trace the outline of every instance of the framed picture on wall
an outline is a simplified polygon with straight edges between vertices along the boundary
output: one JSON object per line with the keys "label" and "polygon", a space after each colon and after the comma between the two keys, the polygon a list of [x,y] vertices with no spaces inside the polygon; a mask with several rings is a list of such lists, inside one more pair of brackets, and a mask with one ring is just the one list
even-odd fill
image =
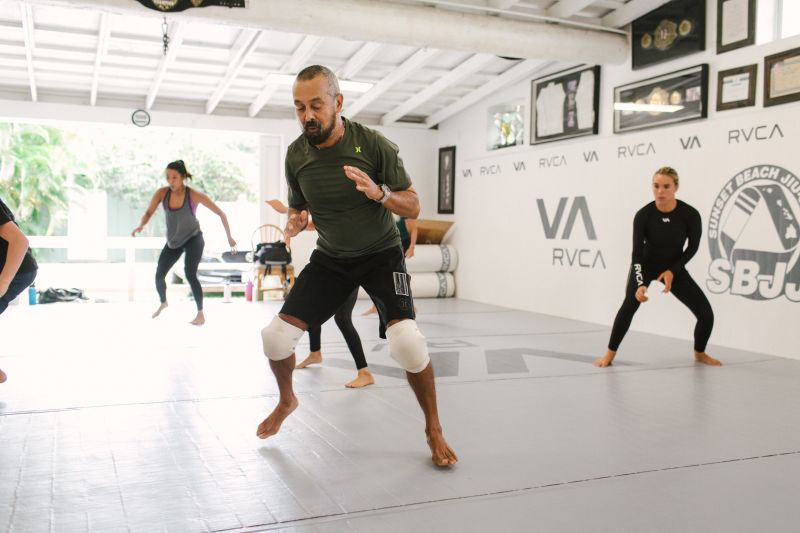
{"label": "framed picture on wall", "polygon": [[138,0],[139,3],[148,8],[162,12],[177,12],[196,7],[219,6],[233,8],[245,8],[245,0]]}
{"label": "framed picture on wall", "polygon": [[438,214],[454,214],[454,195],[455,173],[455,161],[456,147],[454,146],[439,148],[438,183]]}
{"label": "framed picture on wall", "polygon": [[598,119],[600,66],[584,66],[558,73],[532,81],[531,92],[531,144],[536,144],[598,133]]}
{"label": "framed picture on wall", "polygon": [[788,103],[800,100],[800,47],[766,57],[764,69],[764,107]]}
{"label": "framed picture on wall", "polygon": [[730,69],[718,72],[717,86],[717,101],[716,110],[719,111],[751,106],[755,105],[755,96],[757,72],[757,64],[754,64],[732,69]]}
{"label": "framed picture on wall", "polygon": [[494,150],[524,144],[524,105],[521,103],[508,103],[494,106],[488,109],[487,124],[487,150]]}
{"label": "framed picture on wall", "polygon": [[703,118],[707,118],[708,84],[708,64],[696,66],[614,88],[614,132],[617,133],[655,127]]}
{"label": "framed picture on wall", "polygon": [[756,0],[717,0],[717,53],[719,54],[754,44],[756,27]]}
{"label": "framed picture on wall", "polygon": [[632,22],[632,68],[637,69],[705,50],[706,0],[672,0]]}

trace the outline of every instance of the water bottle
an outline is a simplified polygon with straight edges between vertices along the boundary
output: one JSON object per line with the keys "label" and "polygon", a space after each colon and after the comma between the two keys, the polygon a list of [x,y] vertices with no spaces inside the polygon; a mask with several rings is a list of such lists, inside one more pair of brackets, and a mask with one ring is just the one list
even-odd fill
{"label": "water bottle", "polygon": [[231,286],[229,281],[226,281],[225,285],[224,286],[224,296],[223,300],[226,304],[227,303],[231,302],[232,291]]}
{"label": "water bottle", "polygon": [[254,286],[252,280],[248,279],[248,280],[245,287],[245,295],[246,301],[251,302],[252,302],[253,298],[253,290]]}
{"label": "water bottle", "polygon": [[37,302],[37,294],[35,286],[35,284],[32,284],[28,289],[28,304],[31,305],[35,305]]}

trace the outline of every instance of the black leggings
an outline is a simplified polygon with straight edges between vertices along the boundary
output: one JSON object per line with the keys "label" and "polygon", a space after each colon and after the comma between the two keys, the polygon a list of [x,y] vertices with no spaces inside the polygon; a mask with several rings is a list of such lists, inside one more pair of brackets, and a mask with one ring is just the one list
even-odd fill
{"label": "black leggings", "polygon": [[174,249],[165,245],[159,257],[155,280],[157,290],[162,304],[166,302],[166,274],[177,261],[185,250],[184,271],[199,312],[203,309],[203,295],[201,286],[197,276],[198,267],[201,259],[204,247],[204,241],[202,233],[190,239],[179,248]]}
{"label": "black leggings", "polygon": [[[694,351],[699,352],[704,352],[713,328],[714,316],[710,303],[700,288],[686,270],[682,270],[673,277],[671,291],[675,297],[690,309],[697,319],[694,334]],[[629,278],[624,301],[618,312],[613,325],[608,347],[612,352],[617,350],[629,328],[634,315],[641,304],[634,298],[638,286],[632,271]],[[661,273],[644,272],[644,284],[647,285]]]}
{"label": "black leggings", "polygon": [[[358,295],[358,286],[347,299],[337,310],[334,316],[334,320],[342,333],[358,370],[368,367],[360,338],[352,322],[352,314]],[[308,328],[310,351],[312,352],[321,350],[321,325]]]}

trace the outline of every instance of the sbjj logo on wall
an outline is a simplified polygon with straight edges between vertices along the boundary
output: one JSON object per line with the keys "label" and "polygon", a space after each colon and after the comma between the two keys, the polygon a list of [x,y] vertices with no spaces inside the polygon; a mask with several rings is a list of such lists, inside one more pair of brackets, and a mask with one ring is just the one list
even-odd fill
{"label": "sbjj logo on wall", "polygon": [[[571,240],[573,229],[579,215],[588,241],[597,241],[597,236],[586,198],[582,195],[573,198],[563,197],[559,199],[558,205],[551,221],[543,198],[536,200],[546,239]],[[599,267],[605,269],[606,265],[600,249],[593,247],[584,248],[570,247],[554,247],[552,251],[552,264],[562,266],[575,266],[592,269]],[[558,235],[565,212],[567,212],[567,218],[560,238]],[[571,205],[566,209],[571,200]]]}
{"label": "sbjj logo on wall", "polygon": [[765,164],[750,167],[738,173],[723,186],[712,207],[708,224],[708,240],[711,258],[707,288],[715,294],[728,293],[754,300],[769,300],[784,296],[792,302],[800,302],[800,260],[800,179],[790,171],[778,166]]}

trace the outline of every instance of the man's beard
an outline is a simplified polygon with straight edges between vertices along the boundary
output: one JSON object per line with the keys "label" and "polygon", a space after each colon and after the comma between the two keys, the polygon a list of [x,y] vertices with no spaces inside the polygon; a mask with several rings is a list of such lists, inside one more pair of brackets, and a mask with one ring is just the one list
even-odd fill
{"label": "man's beard", "polygon": [[[334,129],[336,123],[335,118],[331,122],[329,128],[323,128],[323,125],[319,121],[311,119],[304,124],[303,133],[307,140],[313,145],[320,145],[327,141],[330,137]],[[316,131],[312,133],[309,133],[308,128],[310,127],[317,127]]]}

